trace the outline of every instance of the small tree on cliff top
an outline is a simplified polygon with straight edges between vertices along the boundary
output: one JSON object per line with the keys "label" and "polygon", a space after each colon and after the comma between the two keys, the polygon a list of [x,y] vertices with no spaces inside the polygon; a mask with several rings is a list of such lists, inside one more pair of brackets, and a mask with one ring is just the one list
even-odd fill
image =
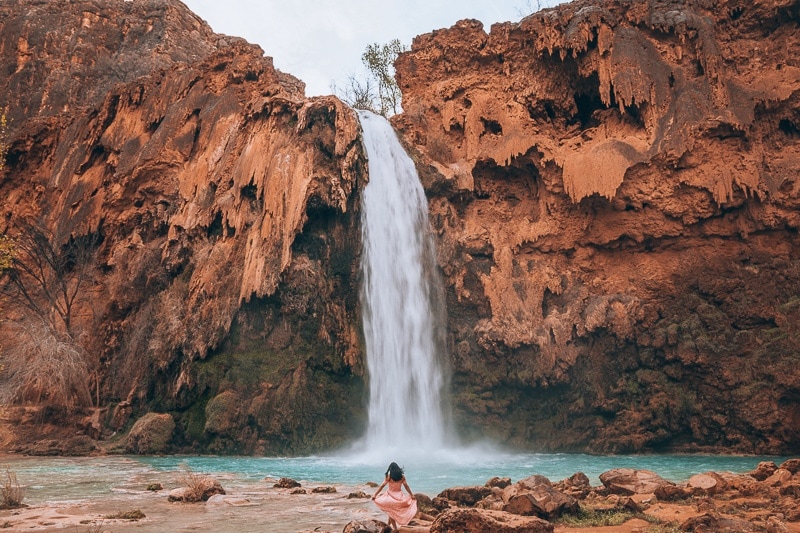
{"label": "small tree on cliff top", "polygon": [[352,75],[348,78],[347,84],[342,90],[332,83],[332,90],[345,102],[352,107],[371,111],[387,117],[397,113],[401,110],[401,93],[395,78],[394,63],[398,56],[408,49],[397,38],[385,44],[373,43],[368,45],[361,57],[362,61],[368,72],[367,77],[362,81]]}

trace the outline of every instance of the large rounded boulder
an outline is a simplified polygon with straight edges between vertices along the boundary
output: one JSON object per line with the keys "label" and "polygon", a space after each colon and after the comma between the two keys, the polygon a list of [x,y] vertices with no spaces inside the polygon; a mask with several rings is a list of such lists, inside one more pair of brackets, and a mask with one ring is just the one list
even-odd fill
{"label": "large rounded boulder", "polygon": [[171,414],[147,413],[135,422],[126,440],[125,451],[128,453],[145,455],[166,453],[171,442],[175,428],[175,422]]}

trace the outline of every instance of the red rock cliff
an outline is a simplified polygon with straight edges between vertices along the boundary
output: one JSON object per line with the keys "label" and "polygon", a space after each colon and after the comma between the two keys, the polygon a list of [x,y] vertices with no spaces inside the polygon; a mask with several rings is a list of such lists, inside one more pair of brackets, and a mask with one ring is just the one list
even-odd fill
{"label": "red rock cliff", "polygon": [[421,164],[439,244],[439,261],[448,283],[455,403],[460,425],[523,447],[612,451],[725,449],[752,452],[790,452],[800,444],[800,361],[797,333],[800,322],[800,211],[800,3],[790,1],[649,2],[579,1],[535,13],[516,23],[496,24],[487,34],[479,22],[464,20],[450,28],[417,37],[396,65],[405,113],[394,120]]}
{"label": "red rock cliff", "polygon": [[[17,0],[0,4],[0,108],[6,108],[10,122],[8,159],[0,177],[3,230],[17,236],[21,220],[36,221],[59,247],[88,236],[97,244],[92,282],[79,296],[70,333],[85,353],[93,402],[105,408],[95,426],[101,434],[130,427],[131,417],[149,410],[168,411],[178,419],[175,443],[222,451],[301,451],[330,446],[351,437],[352,424],[361,416],[359,353],[354,277],[358,230],[354,207],[364,167],[356,115],[335,98],[304,98],[302,82],[275,69],[262,50],[241,40],[216,34],[177,0],[56,2]],[[11,351],[16,347],[12,332],[2,344]],[[12,299],[4,306],[19,318]]]}
{"label": "red rock cliff", "polygon": [[[485,30],[472,20],[418,38],[396,64],[406,112],[395,120],[424,177],[448,289],[450,350],[456,423],[466,437],[486,436],[527,449],[615,451],[716,449],[749,452],[795,452],[800,441],[798,191],[800,164],[800,7],[797,2],[610,2],[574,2]],[[109,436],[146,411],[168,412],[176,421],[170,448],[220,452],[299,453],[328,448],[351,439],[364,419],[357,293],[358,193],[365,169],[355,116],[334,98],[304,99],[302,82],[275,70],[259,48],[215,33],[177,1],[123,2],[13,0],[0,5],[0,101],[12,120],[9,153],[0,177],[1,229],[17,235],[23,220],[39,221],[57,249],[81,240],[92,243],[94,274],[78,301],[70,331],[84,357],[95,417],[81,422],[91,437]],[[27,311],[5,300],[2,345],[7,354],[18,348],[14,328]],[[23,433],[29,410],[3,411],[19,442],[49,435]],[[58,440],[17,448],[46,453],[65,451]],[[61,410],[39,411],[61,425]],[[0,427],[4,445],[16,437]]]}

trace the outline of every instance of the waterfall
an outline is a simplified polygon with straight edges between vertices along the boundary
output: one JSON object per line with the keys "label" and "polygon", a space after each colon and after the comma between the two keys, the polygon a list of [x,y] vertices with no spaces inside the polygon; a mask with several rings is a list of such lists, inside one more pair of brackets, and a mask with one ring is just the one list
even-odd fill
{"label": "waterfall", "polygon": [[434,247],[428,220],[428,204],[414,164],[401,146],[393,129],[386,119],[372,113],[359,111],[364,143],[368,158],[369,181],[363,192],[362,215],[362,313],[369,380],[369,422],[366,441],[367,449],[376,450],[386,447],[423,452],[441,448],[445,435],[442,394],[444,384],[443,353],[443,292],[435,262]]}

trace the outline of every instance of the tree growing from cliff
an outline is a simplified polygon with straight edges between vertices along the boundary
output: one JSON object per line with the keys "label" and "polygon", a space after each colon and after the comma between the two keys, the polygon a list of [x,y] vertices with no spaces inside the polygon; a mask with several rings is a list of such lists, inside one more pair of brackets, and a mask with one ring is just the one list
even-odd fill
{"label": "tree growing from cliff", "polygon": [[89,297],[94,284],[93,257],[99,242],[99,236],[92,234],[80,237],[61,237],[48,231],[43,224],[24,222],[18,224],[13,243],[13,253],[0,255],[7,264],[4,277],[3,291],[9,303],[20,308],[23,318],[5,326],[11,333],[8,348],[2,355],[3,373],[0,377],[0,400],[7,402],[41,402],[68,407],[90,405],[91,401],[88,384],[90,376],[87,351],[75,340],[79,337],[75,324],[75,314],[80,302]]}
{"label": "tree growing from cliff", "polygon": [[401,92],[395,78],[394,63],[398,56],[408,49],[398,39],[394,39],[385,44],[373,43],[368,45],[361,57],[362,62],[367,70],[367,75],[362,81],[354,75],[349,76],[347,84],[344,88],[338,88],[334,83],[331,88],[342,100],[353,108],[368,110],[387,117],[397,113],[401,110]]}
{"label": "tree growing from cliff", "polygon": [[55,330],[74,337],[74,312],[81,297],[85,297],[93,284],[93,255],[99,243],[99,237],[96,233],[78,237],[71,236],[63,238],[50,232],[43,224],[24,221],[18,224],[18,233],[15,240],[15,253],[11,258],[8,272],[10,283],[5,287],[10,300],[23,305]]}

